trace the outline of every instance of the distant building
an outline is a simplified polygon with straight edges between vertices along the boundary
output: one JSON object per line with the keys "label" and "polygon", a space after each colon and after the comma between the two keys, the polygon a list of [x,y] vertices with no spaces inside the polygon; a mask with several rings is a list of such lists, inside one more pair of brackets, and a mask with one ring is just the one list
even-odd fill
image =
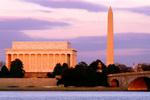
{"label": "distant building", "polygon": [[135,65],[134,66],[134,71],[137,72],[146,71],[150,71],[150,64],[146,63],[148,64],[144,63],[139,64]]}
{"label": "distant building", "polygon": [[12,47],[13,48],[7,49],[6,50],[6,66],[10,67],[11,61],[15,60],[16,58],[20,59],[23,63],[24,67],[24,70],[27,72],[52,72],[54,68],[57,63],[62,63],[60,64],[66,63],[70,66],[72,67],[76,65],[77,61],[76,60],[77,55],[77,51],[71,48],[69,42],[13,42]]}

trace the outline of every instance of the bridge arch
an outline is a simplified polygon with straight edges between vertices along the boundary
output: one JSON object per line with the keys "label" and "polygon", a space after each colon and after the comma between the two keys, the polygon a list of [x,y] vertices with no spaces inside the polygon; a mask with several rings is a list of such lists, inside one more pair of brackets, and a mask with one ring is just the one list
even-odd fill
{"label": "bridge arch", "polygon": [[150,78],[148,77],[139,77],[130,82],[128,86],[128,90],[150,90]]}
{"label": "bridge arch", "polygon": [[110,82],[110,86],[113,87],[119,87],[119,81],[116,79],[112,79]]}

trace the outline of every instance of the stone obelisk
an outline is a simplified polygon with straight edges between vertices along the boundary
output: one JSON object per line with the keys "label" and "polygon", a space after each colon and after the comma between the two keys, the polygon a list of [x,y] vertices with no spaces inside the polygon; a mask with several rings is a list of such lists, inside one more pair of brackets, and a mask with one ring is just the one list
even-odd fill
{"label": "stone obelisk", "polygon": [[114,39],[113,26],[113,12],[111,6],[108,11],[108,25],[107,29],[108,27],[107,34],[107,52],[106,57],[107,55],[106,60],[106,65],[113,64],[114,64]]}

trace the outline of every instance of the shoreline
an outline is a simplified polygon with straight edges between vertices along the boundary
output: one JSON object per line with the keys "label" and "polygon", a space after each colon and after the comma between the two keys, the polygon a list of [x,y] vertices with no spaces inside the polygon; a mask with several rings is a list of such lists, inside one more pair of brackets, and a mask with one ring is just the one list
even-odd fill
{"label": "shoreline", "polygon": [[120,87],[115,88],[109,87],[65,87],[53,86],[49,86],[35,87],[21,87],[13,86],[11,87],[0,87],[0,91],[127,91],[127,89],[123,88],[118,88]]}

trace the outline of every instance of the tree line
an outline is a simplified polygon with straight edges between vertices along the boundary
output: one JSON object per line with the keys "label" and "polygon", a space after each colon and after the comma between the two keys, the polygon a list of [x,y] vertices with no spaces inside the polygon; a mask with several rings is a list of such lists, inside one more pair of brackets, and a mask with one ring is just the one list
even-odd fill
{"label": "tree line", "polygon": [[5,66],[7,65],[3,65],[0,72],[0,77],[3,78],[20,78],[24,77],[25,71],[23,69],[23,64],[21,60],[17,59],[15,59],[15,60],[11,62],[10,69],[10,70]]}
{"label": "tree line", "polygon": [[[126,65],[122,64],[111,64],[106,67],[106,66],[102,61],[98,59],[98,60],[93,61],[92,63],[88,65],[86,62],[79,62],[75,67],[71,68],[67,63],[63,63],[62,65],[59,63],[57,63],[53,70],[53,72],[48,72],[47,75],[50,78],[55,78],[58,80],[57,85],[72,86],[108,86],[107,79],[107,75],[110,74],[122,73],[129,72],[142,71],[146,71],[150,70],[150,64],[141,64],[137,66],[133,69],[132,67],[127,67]],[[0,73],[0,77],[3,78],[23,78],[25,74],[25,72],[23,68],[23,64],[21,60],[19,59],[15,59],[15,60],[11,62],[9,70],[4,64],[3,67],[1,69]],[[137,70],[134,70],[135,69]]]}
{"label": "tree line", "polygon": [[98,59],[98,60],[92,62],[92,63],[88,65],[87,63],[83,62],[78,63],[74,68],[70,68],[65,62],[62,66],[60,63],[56,64],[56,65],[52,73],[49,72],[47,75],[48,77],[53,78],[59,79],[58,80],[57,85],[72,86],[108,86],[107,77],[108,74],[117,73],[119,72],[119,70],[114,64],[107,67],[106,66],[102,61]]}
{"label": "tree line", "polygon": [[[127,73],[125,72],[135,72],[135,70],[131,67],[129,67],[123,64],[111,64],[106,67],[106,66],[102,61],[98,59],[99,60],[94,61],[90,64],[89,65],[84,62],[80,62],[73,68],[71,68],[65,63],[61,65],[60,63],[56,64],[52,73],[50,73],[50,72],[46,75],[51,78],[55,78],[58,79],[57,85],[61,85],[61,84],[65,86],[108,86],[107,77],[108,74]],[[144,71],[148,71],[150,69],[150,65],[141,64],[143,65],[140,68],[144,69],[142,70]]]}

